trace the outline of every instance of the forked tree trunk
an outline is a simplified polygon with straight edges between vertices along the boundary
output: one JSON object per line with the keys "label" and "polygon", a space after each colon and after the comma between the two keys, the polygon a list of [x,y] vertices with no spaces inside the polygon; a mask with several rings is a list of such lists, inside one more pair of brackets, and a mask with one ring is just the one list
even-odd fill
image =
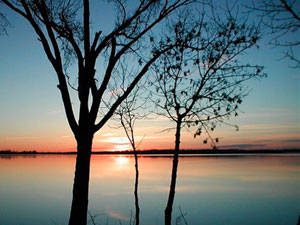
{"label": "forked tree trunk", "polygon": [[91,150],[92,146],[92,142],[93,136],[88,136],[84,136],[77,138],[77,153],[76,162],[75,175],[73,187],[73,196],[70,216],[69,225],[86,225],[87,223],[88,198],[89,186],[90,164]]}
{"label": "forked tree trunk", "polygon": [[171,182],[170,187],[168,200],[167,205],[165,209],[165,225],[171,225],[172,213],[172,209],[175,195],[175,191],[177,175],[178,161],[178,157],[180,146],[180,138],[181,124],[181,120],[178,120],[177,122],[175,140],[175,146],[173,160],[172,173],[171,178]]}
{"label": "forked tree trunk", "polygon": [[139,225],[139,218],[140,210],[139,206],[138,191],[138,183],[139,177],[138,162],[138,158],[137,153],[133,154],[135,155],[135,170],[136,174],[135,179],[135,187],[134,192],[135,200],[136,216],[135,221],[135,225]]}

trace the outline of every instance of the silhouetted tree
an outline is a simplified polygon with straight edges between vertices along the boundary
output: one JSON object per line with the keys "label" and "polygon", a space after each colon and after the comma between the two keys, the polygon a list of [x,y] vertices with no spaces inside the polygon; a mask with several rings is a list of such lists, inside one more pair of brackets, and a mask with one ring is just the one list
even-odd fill
{"label": "silhouetted tree", "polygon": [[259,29],[255,26],[248,25],[246,19],[238,18],[232,9],[225,10],[217,13],[215,8],[211,8],[213,13],[205,14],[209,9],[204,8],[197,21],[182,12],[179,16],[179,22],[171,22],[165,36],[156,45],[158,49],[170,45],[176,45],[176,47],[166,52],[158,61],[156,65],[156,72],[157,78],[153,83],[157,96],[155,103],[158,108],[158,114],[167,117],[176,124],[175,144],[173,161],[172,174],[169,196],[167,206],[165,210],[165,224],[170,225],[172,208],[174,199],[178,164],[178,156],[180,148],[180,141],[181,131],[183,127],[195,127],[195,137],[205,131],[213,131],[218,123],[226,123],[225,118],[238,115],[238,107],[242,103],[242,99],[247,93],[242,84],[247,80],[264,76],[261,66],[251,65],[243,63],[239,60],[239,56],[248,49],[256,45],[257,41],[260,37]]}
{"label": "silhouetted tree", "polygon": [[[152,39],[146,36],[166,18],[178,9],[196,1],[194,0],[140,0],[129,6],[122,0],[113,0],[108,2],[116,5],[116,18],[115,25],[108,34],[99,30],[92,32],[90,13],[90,0],[79,1],[71,0],[0,0],[5,5],[28,21],[36,33],[43,48],[57,75],[59,88],[68,122],[77,142],[77,154],[71,211],[69,225],[77,224],[84,225],[87,221],[88,195],[90,163],[93,136],[111,117],[116,109],[130,93],[140,80],[148,71],[151,65],[165,52],[176,46],[170,45],[154,50],[150,46]],[[127,86],[102,117],[98,117],[99,108],[105,107],[104,101],[109,94],[108,86],[118,72],[119,64],[123,60],[132,61],[134,75]],[[79,114],[77,120],[74,114],[68,85],[69,75],[66,68],[70,61],[77,64],[77,86],[70,86],[77,91],[79,103]],[[82,19],[79,14],[82,14]]]}
{"label": "silhouetted tree", "polygon": [[[294,54],[294,49],[299,48],[300,44],[299,37],[300,23],[300,19],[299,0],[260,0],[258,1],[254,1],[251,5],[245,6],[249,9],[253,11],[258,12],[262,19],[264,25],[267,30],[273,37],[271,40],[271,44],[277,46],[282,46],[288,48],[285,54],[285,57],[290,59],[295,63],[294,68],[300,68],[300,57]],[[294,38],[288,37],[289,34],[294,34]]]}
{"label": "silhouetted tree", "polygon": [[[141,139],[138,143],[135,137],[134,132],[136,121],[139,120],[146,119],[147,115],[144,110],[145,110],[147,97],[143,97],[145,92],[142,87],[143,84],[139,85],[136,85],[135,89],[131,92],[129,96],[124,100],[115,112],[115,119],[121,123],[121,127],[123,128],[128,139],[130,143],[132,149],[134,153],[135,161],[135,186],[134,184],[135,208],[136,211],[135,216],[135,224],[138,225],[140,224],[140,218],[139,220],[140,211],[138,193],[139,174],[137,149],[139,145],[143,139]],[[123,89],[125,80],[124,79],[119,88]]]}

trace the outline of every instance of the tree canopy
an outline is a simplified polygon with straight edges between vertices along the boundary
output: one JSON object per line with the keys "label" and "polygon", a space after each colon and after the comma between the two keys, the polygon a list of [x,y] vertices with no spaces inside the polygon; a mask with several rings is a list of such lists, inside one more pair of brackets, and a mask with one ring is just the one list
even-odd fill
{"label": "tree canopy", "polygon": [[[177,47],[165,52],[156,65],[156,80],[152,83],[156,88],[156,98],[155,103],[158,108],[158,113],[165,116],[183,127],[195,127],[195,137],[203,132],[213,131],[218,123],[226,123],[225,118],[238,115],[238,109],[243,99],[248,93],[243,83],[249,79],[265,77],[262,66],[254,65],[249,64],[240,60],[240,56],[249,49],[257,45],[257,41],[261,38],[259,28],[255,25],[249,25],[246,18],[240,18],[235,15],[229,10],[218,13],[213,9],[212,14],[202,13],[196,23],[193,19],[188,20],[188,16],[184,16],[175,23],[170,23],[169,30],[173,29],[174,33],[166,31],[165,35],[156,46],[158,50],[161,46],[176,45]],[[223,18],[219,16],[223,14]]]}

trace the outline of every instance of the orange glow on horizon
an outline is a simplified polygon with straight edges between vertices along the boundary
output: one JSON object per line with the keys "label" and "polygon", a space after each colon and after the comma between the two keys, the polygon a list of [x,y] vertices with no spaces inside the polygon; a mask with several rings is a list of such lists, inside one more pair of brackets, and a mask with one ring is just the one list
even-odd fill
{"label": "orange glow on horizon", "polygon": [[116,136],[118,137],[110,137],[100,141],[103,142],[110,143],[119,144],[128,144],[129,142],[128,138],[126,137],[122,137]]}
{"label": "orange glow on horizon", "polygon": [[118,145],[114,145],[114,147],[112,151],[124,151],[131,150],[131,148],[129,144],[122,144]]}
{"label": "orange glow on horizon", "polygon": [[[291,132],[283,134],[279,133],[269,134],[250,134],[248,130],[242,130],[236,133],[225,130],[218,130],[213,133],[214,137],[221,137],[220,142],[216,144],[220,149],[225,148],[258,149],[278,149],[299,148],[300,134]],[[0,137],[0,150],[25,151],[52,152],[75,152],[77,144],[75,139],[72,135],[48,136],[42,133],[41,136],[33,137],[14,136]],[[93,151],[131,151],[132,148],[128,139],[121,131],[118,131],[113,133],[106,132],[103,134],[96,134],[93,143]],[[136,132],[136,143],[138,146],[138,150],[165,149],[174,149],[174,136],[173,132],[155,133],[143,136],[141,132]],[[210,143],[206,144],[202,144],[205,136],[201,136],[194,139],[192,133],[183,131],[181,137],[181,149],[207,149],[211,148]]]}

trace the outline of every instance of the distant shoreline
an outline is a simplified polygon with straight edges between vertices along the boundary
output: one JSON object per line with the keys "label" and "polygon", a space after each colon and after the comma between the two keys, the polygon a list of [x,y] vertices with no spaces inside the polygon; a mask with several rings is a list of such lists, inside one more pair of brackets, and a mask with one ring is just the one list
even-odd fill
{"label": "distant shoreline", "polygon": [[[230,149],[214,150],[208,149],[203,150],[180,150],[179,153],[181,155],[217,155],[236,154],[240,155],[247,154],[300,154],[300,149],[283,149],[277,150],[273,149],[257,150],[252,150]],[[76,155],[76,152],[49,152],[27,151],[20,151],[2,150],[0,152],[0,156],[3,155]],[[141,150],[136,152],[139,155],[170,155],[174,154],[174,150]],[[134,155],[134,151],[98,151],[96,152],[92,152],[92,155]]]}

